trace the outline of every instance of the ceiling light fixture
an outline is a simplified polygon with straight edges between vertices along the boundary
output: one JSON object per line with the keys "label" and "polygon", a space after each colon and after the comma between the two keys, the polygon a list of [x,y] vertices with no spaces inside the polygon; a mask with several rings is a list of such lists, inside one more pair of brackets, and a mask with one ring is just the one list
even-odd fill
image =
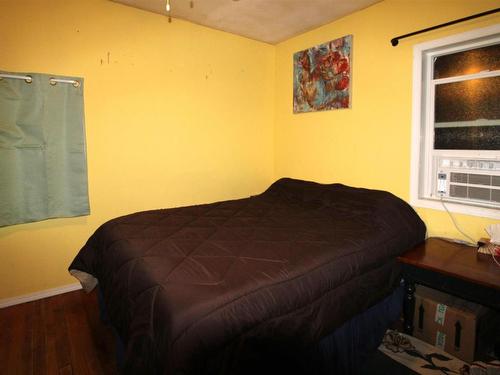
{"label": "ceiling light fixture", "polygon": [[[168,20],[170,24],[172,22],[171,11],[171,0],[166,0],[166,3],[165,8],[168,16]],[[189,2],[191,10],[193,7],[194,9],[194,1],[192,0]]]}
{"label": "ceiling light fixture", "polygon": [[165,8],[168,16],[168,22],[170,23],[172,22],[171,13],[171,7],[170,0],[166,0],[166,4]]}

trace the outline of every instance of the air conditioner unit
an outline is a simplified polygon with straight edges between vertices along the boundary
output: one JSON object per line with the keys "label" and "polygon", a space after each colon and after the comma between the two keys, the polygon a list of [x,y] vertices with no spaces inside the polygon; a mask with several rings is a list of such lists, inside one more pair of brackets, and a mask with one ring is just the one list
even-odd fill
{"label": "air conditioner unit", "polygon": [[457,157],[436,156],[434,159],[434,174],[432,190],[435,197],[448,201],[452,201],[480,206],[500,208],[500,160],[496,159],[463,158]]}

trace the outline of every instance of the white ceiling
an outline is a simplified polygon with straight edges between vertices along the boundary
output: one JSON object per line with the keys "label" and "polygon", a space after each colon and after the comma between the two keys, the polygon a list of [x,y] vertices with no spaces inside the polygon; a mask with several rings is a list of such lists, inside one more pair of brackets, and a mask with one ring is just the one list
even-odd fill
{"label": "white ceiling", "polygon": [[[193,0],[194,7],[190,8],[190,0],[171,0],[171,16],[216,29],[236,34],[271,44],[275,44],[302,33],[328,23],[376,3],[382,0]],[[166,0],[111,0],[116,2],[165,15]]]}

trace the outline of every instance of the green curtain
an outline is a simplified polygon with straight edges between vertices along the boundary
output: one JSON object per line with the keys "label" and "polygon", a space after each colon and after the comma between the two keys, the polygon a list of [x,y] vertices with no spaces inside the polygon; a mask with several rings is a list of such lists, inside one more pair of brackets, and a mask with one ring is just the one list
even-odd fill
{"label": "green curtain", "polygon": [[[81,216],[90,214],[88,194],[85,135],[84,124],[83,79],[74,77],[64,77],[27,73],[7,73],[5,74],[29,75],[33,78],[31,84],[19,79],[7,78],[0,79],[0,226],[44,220],[49,218]],[[51,85],[49,79],[53,77],[80,81],[79,88],[69,83],[59,83]]]}

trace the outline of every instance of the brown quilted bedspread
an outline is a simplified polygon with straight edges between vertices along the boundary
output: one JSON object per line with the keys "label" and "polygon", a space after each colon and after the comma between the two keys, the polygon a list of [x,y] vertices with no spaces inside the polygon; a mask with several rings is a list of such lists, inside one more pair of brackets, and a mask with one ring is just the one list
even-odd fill
{"label": "brown quilted bedspread", "polygon": [[425,226],[410,206],[388,192],[354,188],[339,184],[325,185],[290,179],[281,179],[260,195],[244,199],[188,207],[141,212],[114,219],[102,225],[91,237],[69,267],[94,275],[98,280],[109,317],[126,347],[124,372],[131,373],[185,374],[192,373],[235,373],[252,347],[286,346],[289,353],[298,352],[318,341],[348,319],[377,302],[391,291],[396,281],[395,256],[424,240]]}

